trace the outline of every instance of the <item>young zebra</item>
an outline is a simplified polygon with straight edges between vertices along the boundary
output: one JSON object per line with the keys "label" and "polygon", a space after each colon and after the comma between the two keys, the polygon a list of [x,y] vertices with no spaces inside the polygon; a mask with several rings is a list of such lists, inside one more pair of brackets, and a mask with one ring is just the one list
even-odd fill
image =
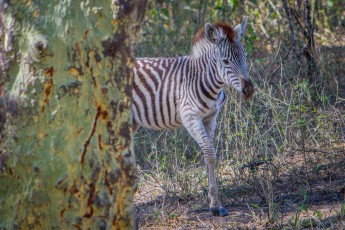
{"label": "young zebra", "polygon": [[242,22],[233,29],[229,24],[221,22],[213,25],[208,23],[196,34],[190,55],[176,58],[137,58],[134,68],[133,101],[132,110],[134,118],[134,125],[135,131],[141,126],[157,130],[170,129],[183,125],[197,142],[203,151],[208,178],[208,196],[210,200],[210,211],[217,216],[225,216],[229,213],[222,207],[218,198],[218,189],[216,183],[216,154],[213,144],[217,116],[226,99],[223,89],[224,84],[231,85],[239,91],[245,99],[250,98],[254,92],[254,88],[248,75],[246,64],[246,53],[241,41],[247,25],[247,17],[244,17]]}

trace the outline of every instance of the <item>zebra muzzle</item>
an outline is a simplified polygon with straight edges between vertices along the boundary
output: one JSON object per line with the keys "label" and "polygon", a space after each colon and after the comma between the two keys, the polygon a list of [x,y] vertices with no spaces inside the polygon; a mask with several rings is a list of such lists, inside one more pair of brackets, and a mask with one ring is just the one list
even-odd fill
{"label": "zebra muzzle", "polygon": [[247,81],[243,79],[241,79],[242,81],[242,93],[244,98],[247,99],[251,98],[253,96],[254,92],[255,92],[254,87],[251,81]]}

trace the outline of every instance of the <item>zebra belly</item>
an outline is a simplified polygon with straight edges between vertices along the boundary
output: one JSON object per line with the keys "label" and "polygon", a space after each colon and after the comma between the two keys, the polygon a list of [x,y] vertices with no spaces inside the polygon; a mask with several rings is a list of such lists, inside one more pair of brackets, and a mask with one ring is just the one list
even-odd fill
{"label": "zebra belly", "polygon": [[159,92],[151,93],[145,96],[141,95],[140,98],[140,92],[137,92],[134,88],[133,93],[133,98],[132,109],[133,117],[137,123],[146,128],[157,130],[163,130],[176,128],[182,125],[177,103],[174,97],[163,100],[160,96],[161,95]]}
{"label": "zebra belly", "polygon": [[138,113],[134,108],[134,106],[132,106],[132,111],[133,117],[136,122],[142,126],[146,128],[157,130],[162,130],[173,129],[182,126],[181,120],[178,115],[177,119],[171,119],[171,121],[170,122],[166,124],[153,122],[150,122],[141,118]]}

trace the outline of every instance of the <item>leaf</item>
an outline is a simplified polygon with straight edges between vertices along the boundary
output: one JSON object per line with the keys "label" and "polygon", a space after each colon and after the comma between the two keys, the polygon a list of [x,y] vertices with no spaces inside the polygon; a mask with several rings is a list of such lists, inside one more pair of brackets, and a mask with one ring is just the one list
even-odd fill
{"label": "leaf", "polygon": [[260,209],[259,205],[257,204],[251,204],[251,206],[255,208]]}
{"label": "leaf", "polygon": [[327,3],[328,6],[330,7],[334,7],[334,0],[328,0]]}
{"label": "leaf", "polygon": [[232,9],[236,8],[238,5],[238,1],[236,0],[228,0],[228,3],[231,8]]}
{"label": "leaf", "polygon": [[164,8],[163,8],[161,9],[160,10],[160,15],[163,19],[168,20],[169,18],[169,13],[168,9]]}

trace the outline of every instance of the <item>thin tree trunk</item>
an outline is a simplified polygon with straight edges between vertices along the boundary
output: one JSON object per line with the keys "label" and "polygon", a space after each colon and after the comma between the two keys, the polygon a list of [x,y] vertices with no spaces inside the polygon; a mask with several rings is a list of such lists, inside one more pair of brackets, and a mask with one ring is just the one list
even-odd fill
{"label": "thin tree trunk", "polygon": [[298,54],[297,49],[297,41],[294,26],[292,20],[290,9],[286,0],[282,0],[283,4],[283,7],[287,16],[288,22],[289,24],[290,34],[291,52],[294,59],[295,59],[297,68],[300,69],[301,67],[300,55]]}
{"label": "thin tree trunk", "polygon": [[316,64],[314,54],[315,45],[314,40],[314,22],[312,22],[311,12],[311,8],[308,0],[303,0],[304,8],[304,19],[306,28],[306,32],[305,37],[307,45],[304,49],[304,54],[307,60],[308,67],[307,72],[309,78],[309,82],[313,85],[317,84],[316,73]]}
{"label": "thin tree trunk", "polygon": [[[131,113],[132,45],[135,40],[146,3],[142,0],[122,1],[91,0],[55,1],[26,1],[6,2],[0,0],[0,10],[5,9],[1,17],[7,22],[14,20],[12,31],[16,31],[13,42],[13,48],[0,57],[3,78],[0,108],[2,125],[0,140],[0,228],[11,229],[135,229],[135,214],[132,203],[135,186],[135,162],[131,139],[132,129]],[[5,47],[5,34],[0,34],[1,47]],[[8,65],[5,69],[3,64],[9,60]]]}

